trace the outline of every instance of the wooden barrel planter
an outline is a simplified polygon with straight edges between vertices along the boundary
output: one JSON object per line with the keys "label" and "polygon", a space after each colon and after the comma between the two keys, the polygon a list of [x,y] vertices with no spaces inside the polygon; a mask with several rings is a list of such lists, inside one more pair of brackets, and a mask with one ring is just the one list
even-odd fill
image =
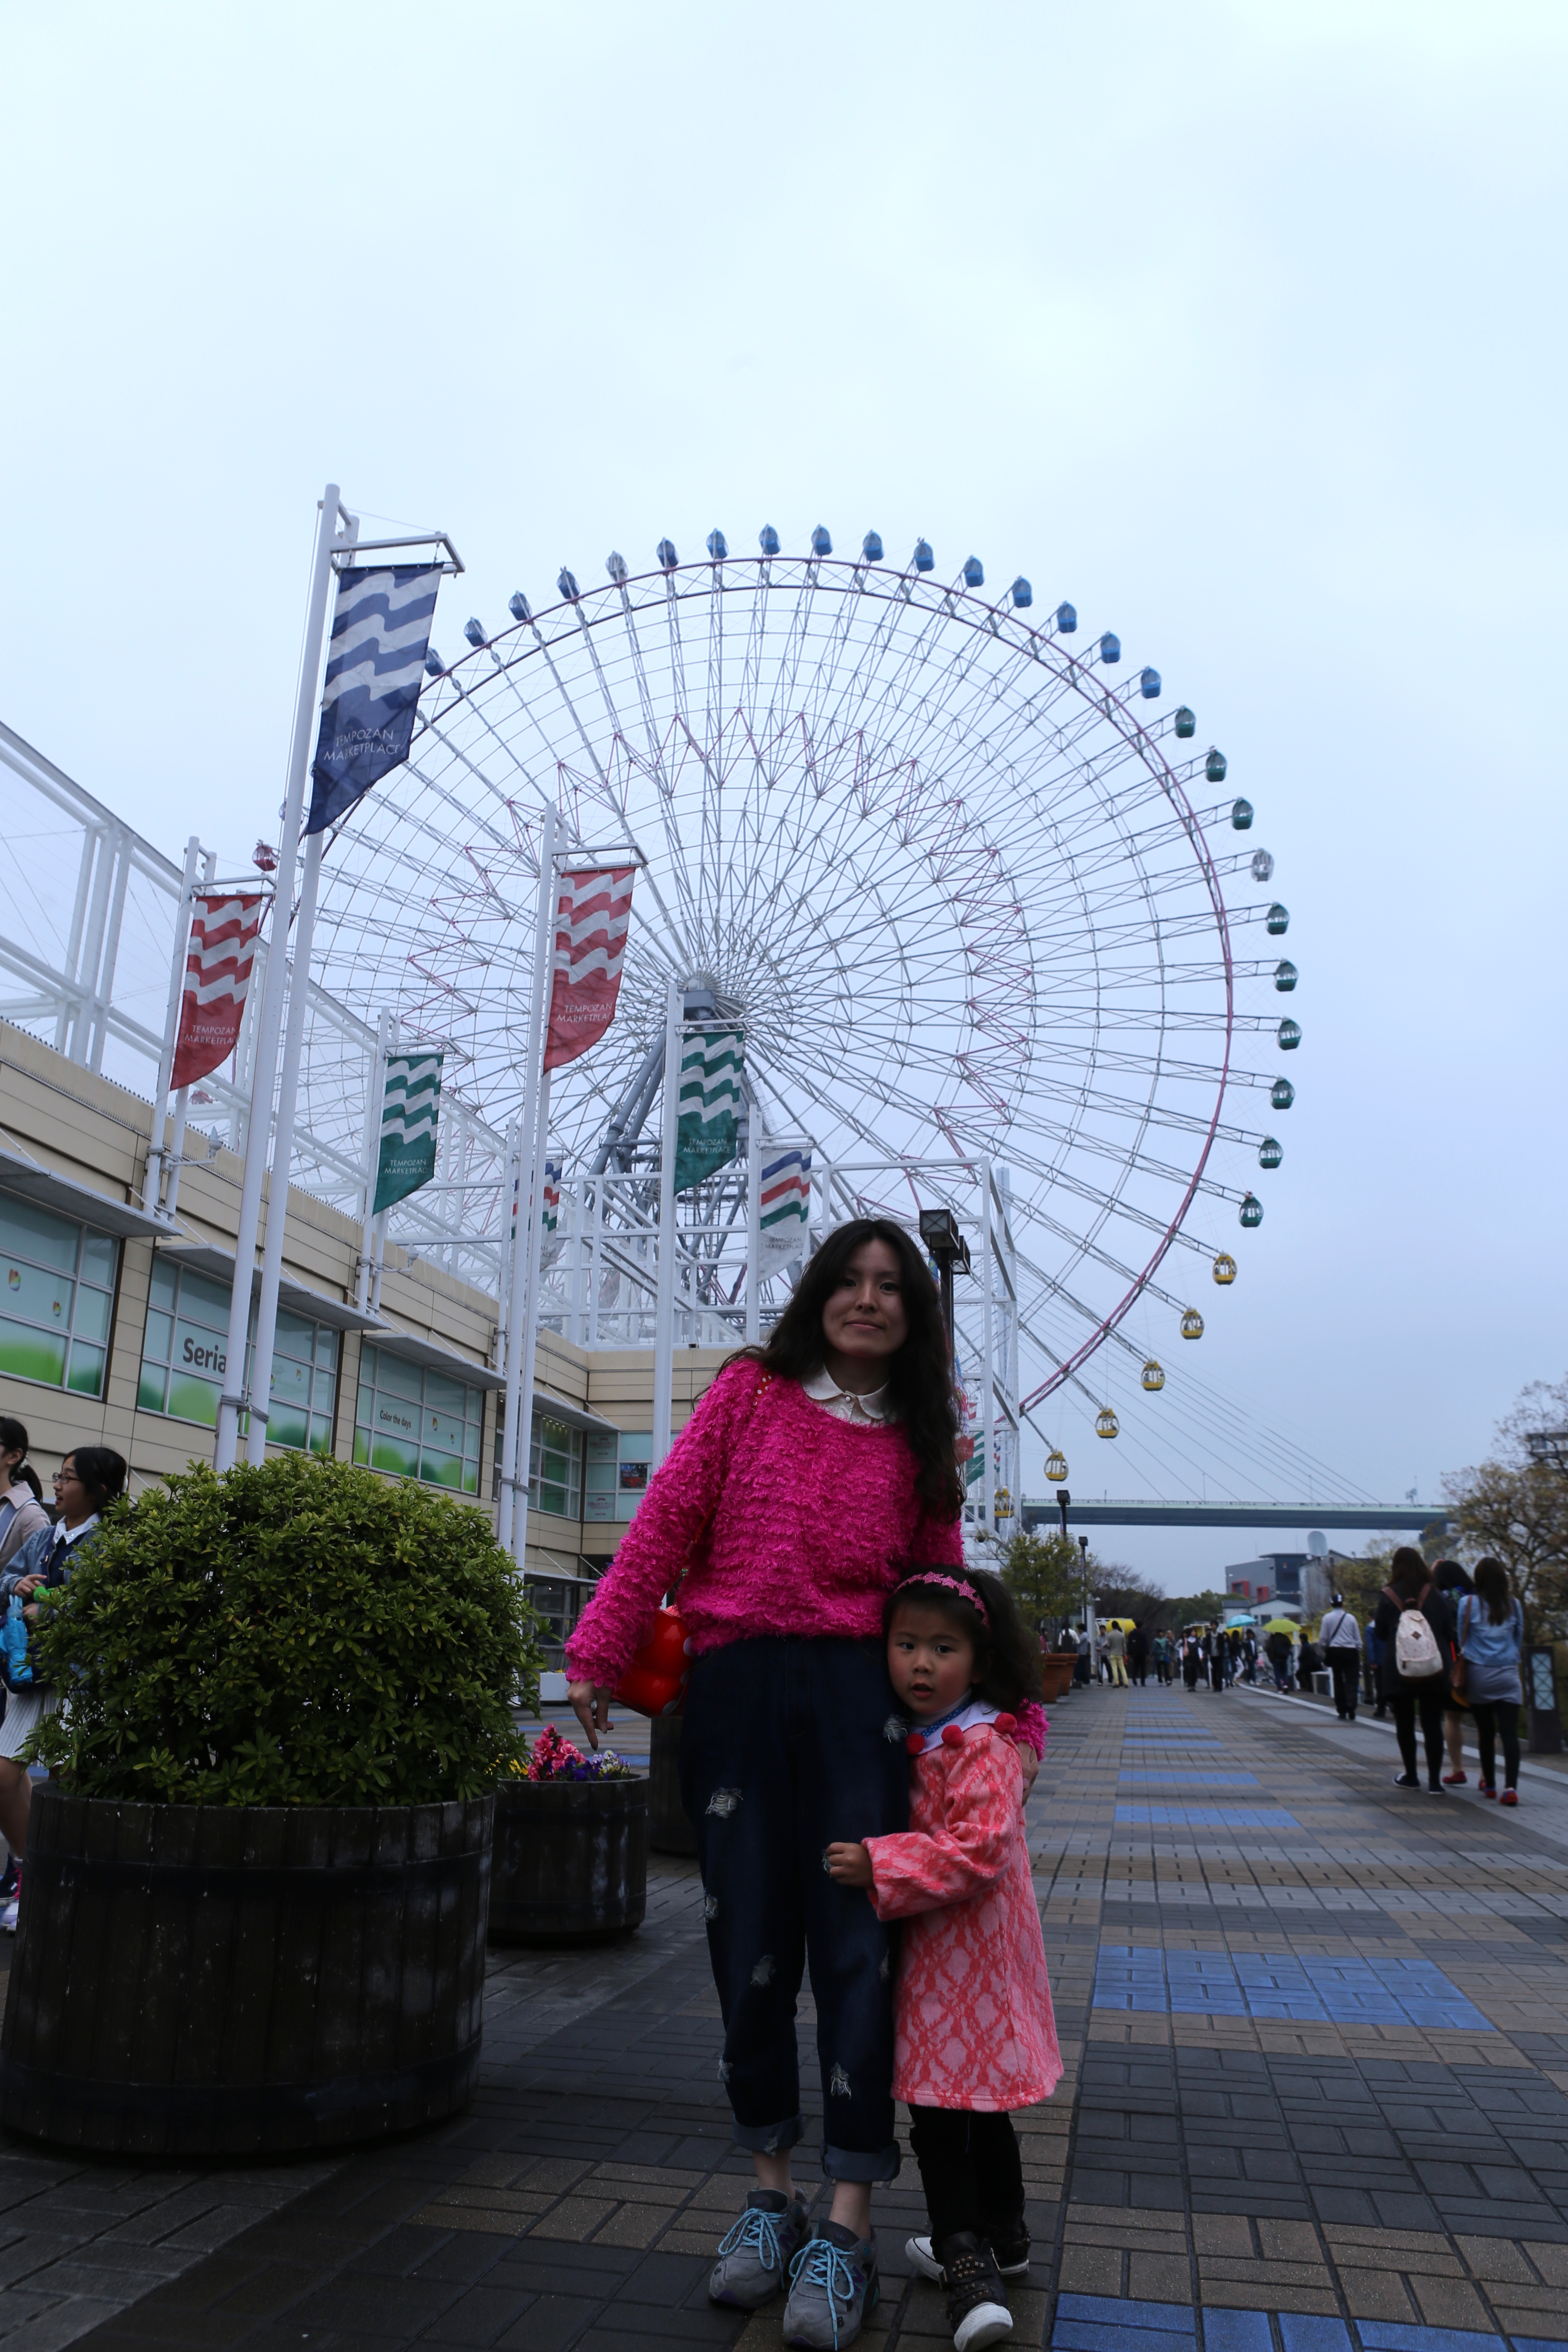
{"label": "wooden barrel planter", "polygon": [[492,1801],[377,1808],[240,1808],[136,1804],[72,1797],[47,1787],[34,1796],[17,1937],[0,2037],[0,2120],[9,2130],[72,2147],[140,2158],[282,2156],[361,2142],[440,2122],[466,2105],[476,2082],[480,2045]]}
{"label": "wooden barrel planter", "polygon": [[1047,1705],[1063,1700],[1070,1687],[1078,1659],[1077,1651],[1045,1654],[1041,1662],[1044,1701]]}
{"label": "wooden barrel planter", "polygon": [[698,1850],[694,1826],[684,1810],[680,1793],[679,1766],[682,1718],[672,1716],[653,1717],[650,1727],[649,1817],[648,1843],[655,1852],[694,1858]]}
{"label": "wooden barrel planter", "polygon": [[492,1941],[536,1946],[566,1946],[610,1941],[639,1927],[646,1914],[648,1782],[639,1777],[531,1782],[519,1777],[502,1784],[496,1793],[489,1933]]}

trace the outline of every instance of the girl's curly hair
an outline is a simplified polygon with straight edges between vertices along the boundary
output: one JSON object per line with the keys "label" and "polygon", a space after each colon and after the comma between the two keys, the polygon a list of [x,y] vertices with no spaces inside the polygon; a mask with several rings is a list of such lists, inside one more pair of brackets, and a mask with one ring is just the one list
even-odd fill
{"label": "girl's curly hair", "polygon": [[[1014,1714],[1026,1700],[1039,1700],[1042,1687],[1038,1638],[1026,1628],[1012,1595],[995,1574],[969,1568],[961,1561],[952,1565],[937,1563],[909,1570],[888,1596],[884,1612],[884,1635],[889,1632],[901,1605],[918,1606],[938,1612],[970,1640],[975,1652],[974,1694],[986,1704]],[[946,1585],[930,1580],[934,1577],[948,1577],[970,1584],[984,1604],[985,1620],[969,1600]]]}

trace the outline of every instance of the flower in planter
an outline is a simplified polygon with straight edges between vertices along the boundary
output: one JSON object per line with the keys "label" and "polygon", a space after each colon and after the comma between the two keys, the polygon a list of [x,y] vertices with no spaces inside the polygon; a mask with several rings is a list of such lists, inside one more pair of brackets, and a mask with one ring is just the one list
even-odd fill
{"label": "flower in planter", "polygon": [[601,1780],[636,1777],[632,1766],[608,1748],[586,1757],[552,1725],[547,1725],[535,1742],[525,1766],[514,1759],[510,1769],[531,1781]]}

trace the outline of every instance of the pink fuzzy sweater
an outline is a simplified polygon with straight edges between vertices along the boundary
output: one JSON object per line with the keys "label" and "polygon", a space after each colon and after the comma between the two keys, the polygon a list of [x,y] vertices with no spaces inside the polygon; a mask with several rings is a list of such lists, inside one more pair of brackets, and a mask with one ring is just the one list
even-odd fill
{"label": "pink fuzzy sweater", "polygon": [[723,1371],[707,1391],[655,1478],[567,1647],[572,1674],[613,1687],[648,1633],[658,1601],[678,1583],[695,1538],[709,1528],[679,1592],[679,1607],[697,1653],[759,1634],[865,1637],[880,1633],[885,1595],[909,1564],[962,1559],[960,1526],[933,1520],[922,1510],[915,1488],[916,1462],[896,1425],[865,1426],[839,1420],[811,1402],[794,1380],[763,1380],[754,1362],[745,1360]]}

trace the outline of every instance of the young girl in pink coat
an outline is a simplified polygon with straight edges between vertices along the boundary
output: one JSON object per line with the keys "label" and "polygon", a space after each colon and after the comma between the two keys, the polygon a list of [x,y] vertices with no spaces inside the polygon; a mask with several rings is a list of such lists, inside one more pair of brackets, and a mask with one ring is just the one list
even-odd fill
{"label": "young girl in pink coat", "polygon": [[1002,2278],[1027,2275],[1029,2244],[1018,2144],[1008,2110],[1043,2101],[1063,2073],[1023,1822],[1023,1775],[1014,1738],[1016,1712],[1039,1693],[1038,1651],[999,1579],[957,1566],[916,1568],[890,1593],[886,1618],[889,1677],[913,1729],[910,1831],[827,1847],[828,1870],[838,1882],[866,1888],[879,1919],[905,1922],[895,2000],[895,2095],[908,2101],[931,2232],[908,2247],[916,2267],[948,2288],[948,2317],[957,2352],[978,2352],[1013,2332]]}

